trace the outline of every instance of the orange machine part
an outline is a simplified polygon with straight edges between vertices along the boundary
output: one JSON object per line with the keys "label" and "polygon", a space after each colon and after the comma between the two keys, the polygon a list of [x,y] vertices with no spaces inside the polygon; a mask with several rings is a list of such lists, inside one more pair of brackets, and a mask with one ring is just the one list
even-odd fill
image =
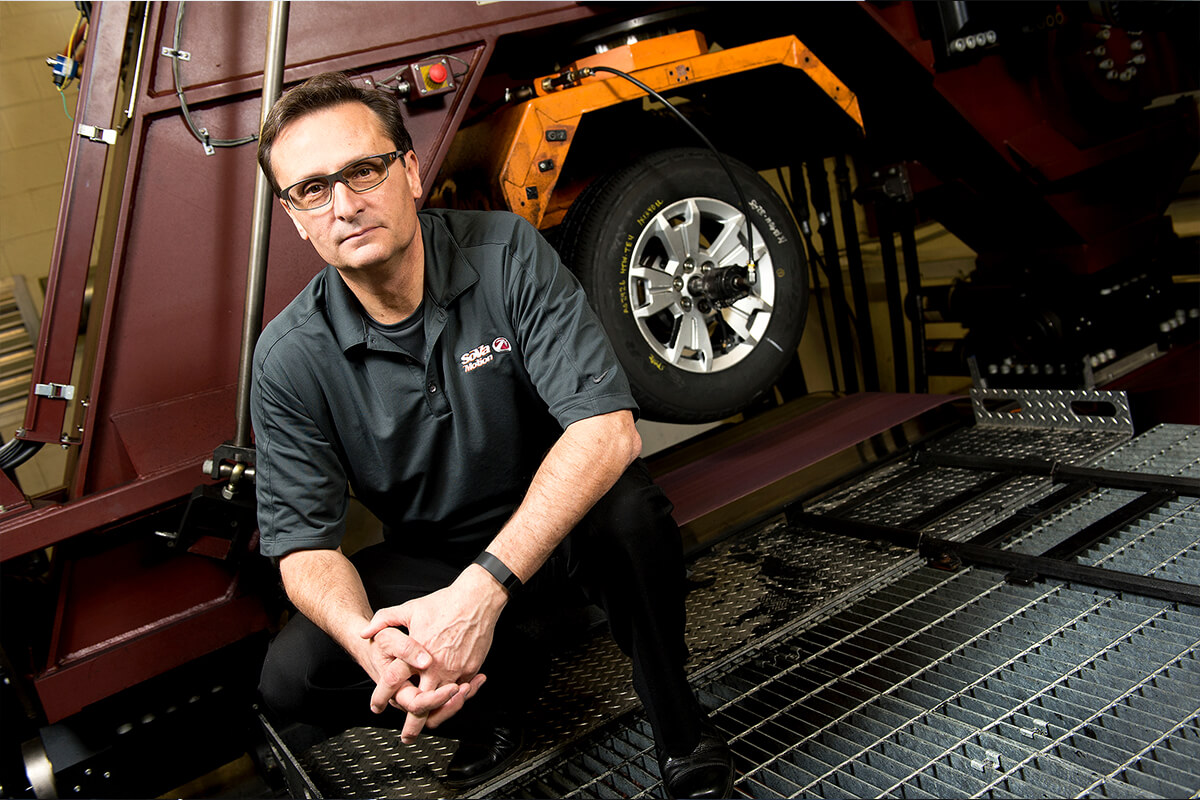
{"label": "orange machine part", "polygon": [[[586,113],[645,96],[646,92],[620,77],[604,73],[582,79],[577,85],[545,93],[511,109],[493,130],[506,145],[496,149],[503,155],[497,180],[508,208],[540,228],[560,223],[572,198],[555,196],[556,185],[580,120]],[[787,36],[720,51],[707,52],[707,43],[699,32],[688,31],[628,45],[577,62],[572,68],[603,65],[626,71],[657,92],[685,84],[696,83],[776,64],[803,70],[860,128],[864,127],[856,96],[795,36]],[[533,85],[542,93],[542,78]],[[555,136],[547,137],[547,131],[556,131]]]}

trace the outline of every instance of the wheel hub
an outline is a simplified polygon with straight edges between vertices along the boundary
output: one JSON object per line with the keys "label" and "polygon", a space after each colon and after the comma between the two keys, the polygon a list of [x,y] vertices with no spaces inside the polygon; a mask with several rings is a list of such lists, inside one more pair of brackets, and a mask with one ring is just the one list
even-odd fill
{"label": "wheel hub", "polygon": [[[745,219],[737,208],[721,200],[705,197],[689,197],[666,206],[647,222],[636,242],[627,279],[631,309],[639,331],[656,356],[678,368],[689,372],[710,373],[730,368],[749,355],[764,337],[775,303],[775,277],[765,240],[757,228],[753,237],[755,253],[748,252]],[[751,283],[746,265],[753,260],[757,265],[757,280]]]}

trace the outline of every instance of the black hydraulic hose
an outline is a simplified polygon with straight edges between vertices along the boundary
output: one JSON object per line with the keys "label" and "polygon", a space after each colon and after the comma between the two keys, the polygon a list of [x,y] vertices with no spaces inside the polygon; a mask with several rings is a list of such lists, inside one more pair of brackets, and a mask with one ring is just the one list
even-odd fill
{"label": "black hydraulic hose", "polygon": [[223,139],[210,137],[207,133],[203,133],[198,129],[193,120],[183,91],[179,65],[180,60],[178,56],[181,39],[181,32],[186,2],[181,1],[178,6],[175,22],[172,48],[175,54],[171,59],[171,66],[174,90],[179,100],[181,112],[187,126],[194,137],[203,145],[215,147],[234,147],[254,142],[259,138],[257,133],[234,139]]}
{"label": "black hydraulic hose", "polygon": [[[582,69],[579,74],[585,76],[598,72],[607,72],[618,76],[630,82],[650,95],[660,102],[675,115],[711,150],[725,172],[737,195],[747,228],[749,261],[748,265],[753,275],[757,276],[754,254],[754,229],[749,212],[749,207],[740,184],[736,179],[726,159],[706,136],[681,112],[656,91],[626,72],[608,66],[595,66]],[[752,278],[750,283],[755,283],[757,278]]]}

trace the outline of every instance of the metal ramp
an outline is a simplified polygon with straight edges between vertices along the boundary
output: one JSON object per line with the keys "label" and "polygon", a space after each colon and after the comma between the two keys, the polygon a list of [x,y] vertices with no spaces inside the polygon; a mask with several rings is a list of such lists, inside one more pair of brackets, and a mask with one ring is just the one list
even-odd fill
{"label": "metal ramp", "polygon": [[[738,772],[735,792],[742,797],[1194,797],[1200,795],[1200,596],[1200,491],[1177,491],[1200,485],[1200,429],[1162,425],[1135,439],[1108,414],[1097,421],[1075,415],[1070,404],[1042,415],[1054,428],[1027,423],[1038,398],[1025,397],[1019,409],[954,433],[927,448],[933,455],[1056,464],[1047,475],[942,465],[921,457],[896,459],[791,510],[789,516],[721,543],[692,564],[698,587],[689,597],[693,685],[732,747]],[[595,636],[564,656],[540,713],[547,722],[521,765],[470,793],[479,797],[662,797],[649,729],[628,686],[627,667],[606,636]],[[406,749],[391,732],[358,729],[307,751],[298,761],[318,793],[336,796],[448,796],[435,777],[452,750],[431,755]],[[1168,599],[1028,573],[1025,567],[1056,551],[1055,562],[1131,575],[1160,595],[1163,584],[1184,598]],[[1022,568],[926,563],[928,541],[960,543],[968,562],[975,548],[1004,553]],[[1109,474],[1159,475],[1169,491],[1091,486],[1071,476],[1083,468]],[[564,717],[555,702],[590,712],[566,730],[549,722]],[[889,530],[919,540],[901,547],[875,535]],[[862,525],[852,538],[829,528]]]}

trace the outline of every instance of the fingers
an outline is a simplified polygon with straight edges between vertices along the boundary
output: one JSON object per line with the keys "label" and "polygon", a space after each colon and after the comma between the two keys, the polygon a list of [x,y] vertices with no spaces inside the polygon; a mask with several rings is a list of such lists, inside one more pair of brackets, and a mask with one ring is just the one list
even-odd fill
{"label": "fingers", "polygon": [[374,642],[382,652],[409,665],[414,670],[420,670],[428,668],[433,662],[432,656],[420,643],[396,628],[387,626],[373,637]]}
{"label": "fingers", "polygon": [[408,627],[410,620],[408,603],[402,605],[383,608],[376,612],[368,624],[360,633],[361,638],[370,639],[386,628],[395,627]]}
{"label": "fingers", "polygon": [[466,701],[475,695],[486,680],[486,675],[477,675],[468,683],[459,685],[459,692],[444,705],[429,715],[425,724],[427,728],[434,729],[457,713],[464,706]]}
{"label": "fingers", "polygon": [[370,708],[373,713],[379,714],[388,706],[396,695],[402,683],[407,683],[407,678],[397,681],[389,680],[381,676],[370,698]]}

